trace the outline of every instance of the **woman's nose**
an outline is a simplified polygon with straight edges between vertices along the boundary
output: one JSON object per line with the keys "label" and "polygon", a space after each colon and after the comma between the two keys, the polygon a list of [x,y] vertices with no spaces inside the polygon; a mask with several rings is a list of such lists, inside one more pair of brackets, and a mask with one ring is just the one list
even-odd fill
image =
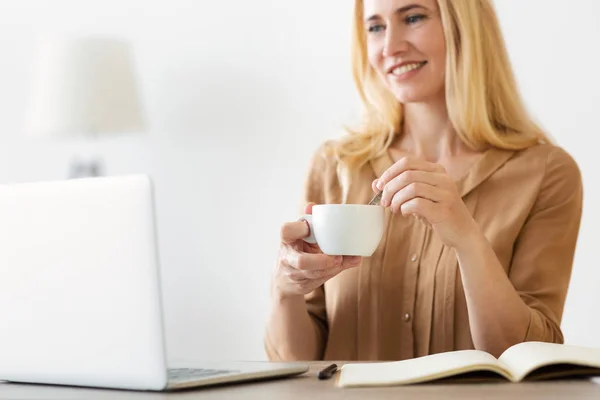
{"label": "woman's nose", "polygon": [[400,54],[404,52],[408,49],[408,43],[399,30],[394,28],[390,26],[386,31],[384,42],[383,51],[383,56],[388,57]]}

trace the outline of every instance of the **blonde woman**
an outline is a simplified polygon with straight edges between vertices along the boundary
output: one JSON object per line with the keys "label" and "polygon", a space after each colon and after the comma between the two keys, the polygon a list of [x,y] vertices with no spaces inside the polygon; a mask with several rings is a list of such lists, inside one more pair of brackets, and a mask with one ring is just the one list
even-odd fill
{"label": "blonde woman", "polygon": [[265,347],[271,360],[399,360],[459,349],[480,349],[497,356],[512,345],[525,341],[563,342],[560,326],[579,229],[582,209],[582,181],[577,164],[565,151],[553,144],[527,114],[520,98],[491,0],[355,0],[353,68],[355,79],[366,110],[364,125],[337,141],[327,142],[314,154],[305,187],[306,212],[316,203],[367,203],[378,190],[383,190],[382,205],[387,208],[387,225],[382,241],[371,258],[329,257],[300,239],[310,234],[304,222],[285,223],[281,230],[281,245],[272,283],[272,305],[265,338]]}

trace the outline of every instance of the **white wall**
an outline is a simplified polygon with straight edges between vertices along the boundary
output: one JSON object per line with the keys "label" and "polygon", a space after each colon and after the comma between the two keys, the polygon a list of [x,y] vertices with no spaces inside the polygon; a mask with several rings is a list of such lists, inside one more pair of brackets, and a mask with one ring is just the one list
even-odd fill
{"label": "white wall", "polygon": [[568,342],[600,347],[600,269],[598,259],[598,227],[600,223],[600,180],[596,173],[600,164],[598,153],[600,143],[598,123],[598,111],[600,107],[600,25],[600,2],[593,0],[577,0],[566,3],[555,0],[496,0],[510,53],[523,94],[534,116],[561,145],[574,156],[582,171],[584,184],[584,212],[572,278],[563,320],[563,331]]}
{"label": "white wall", "polygon": [[[229,1],[185,0],[158,1],[126,0],[83,1],[76,0],[1,2],[0,8],[0,182],[64,178],[71,155],[98,153],[104,157],[110,174],[148,172],[155,176],[170,360],[229,359],[264,359],[262,337],[268,304],[268,284],[275,259],[279,224],[296,216],[302,181],[310,154],[321,141],[340,133],[342,124],[355,119],[357,102],[350,75],[348,56],[351,9],[349,0],[307,0],[291,2],[277,0]],[[586,189],[584,222],[563,326],[569,341],[600,346],[600,322],[590,316],[600,307],[600,273],[596,265],[594,228],[600,221],[600,214],[595,208],[600,196],[600,184],[594,175],[597,138],[595,111],[600,105],[600,56],[595,40],[599,35],[600,4],[594,0],[571,1],[567,11],[559,1],[537,0],[496,0],[509,47],[525,97],[537,117],[556,139],[575,156],[583,171]],[[150,130],[148,134],[110,138],[99,143],[69,142],[31,142],[21,137],[32,48],[36,34],[56,31],[123,35],[133,41]]]}

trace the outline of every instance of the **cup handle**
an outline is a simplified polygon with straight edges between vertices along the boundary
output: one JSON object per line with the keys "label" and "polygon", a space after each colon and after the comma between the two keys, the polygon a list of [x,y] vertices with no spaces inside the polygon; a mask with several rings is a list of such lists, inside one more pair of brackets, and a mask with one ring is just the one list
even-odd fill
{"label": "cup handle", "polygon": [[310,214],[305,214],[298,219],[298,221],[305,221],[308,223],[309,227],[309,235],[306,237],[301,239],[308,243],[312,244],[316,244],[318,242],[317,241],[314,235],[314,232],[312,220],[312,215]]}

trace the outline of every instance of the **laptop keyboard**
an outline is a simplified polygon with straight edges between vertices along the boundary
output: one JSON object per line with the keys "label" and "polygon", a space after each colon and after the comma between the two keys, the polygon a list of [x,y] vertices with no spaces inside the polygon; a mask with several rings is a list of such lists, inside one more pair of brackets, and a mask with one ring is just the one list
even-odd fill
{"label": "laptop keyboard", "polygon": [[223,375],[240,372],[236,370],[227,370],[211,369],[189,368],[177,368],[173,369],[168,369],[168,380],[178,380],[199,379],[218,376]]}

